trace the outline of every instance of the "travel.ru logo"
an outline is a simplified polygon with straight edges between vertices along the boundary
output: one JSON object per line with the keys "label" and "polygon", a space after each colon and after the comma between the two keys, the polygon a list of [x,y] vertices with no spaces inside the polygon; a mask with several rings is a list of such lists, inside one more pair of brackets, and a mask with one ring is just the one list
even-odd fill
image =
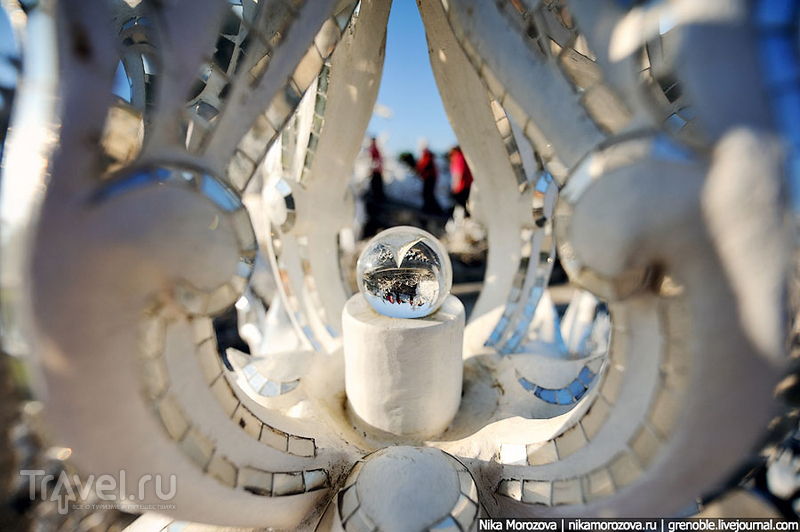
{"label": "travel.ru logo", "polygon": [[[145,475],[140,478],[137,485],[138,491],[134,494],[126,495],[126,471],[120,470],[118,478],[107,474],[96,477],[90,474],[84,481],[77,475],[69,476],[66,471],[61,471],[57,478],[52,474],[46,474],[46,470],[21,470],[19,475],[28,477],[30,499],[35,501],[38,490],[41,500],[49,500],[58,503],[58,512],[63,515],[67,513],[70,504],[84,504],[95,494],[100,501],[117,501],[116,505],[102,505],[106,507],[140,509],[148,509],[134,503],[145,500],[147,484],[153,481],[156,497],[162,501],[169,501],[175,496],[177,489],[177,479],[175,474],[169,476],[168,492],[164,492],[164,483],[161,475]],[[156,508],[159,509],[174,509],[174,506]]]}

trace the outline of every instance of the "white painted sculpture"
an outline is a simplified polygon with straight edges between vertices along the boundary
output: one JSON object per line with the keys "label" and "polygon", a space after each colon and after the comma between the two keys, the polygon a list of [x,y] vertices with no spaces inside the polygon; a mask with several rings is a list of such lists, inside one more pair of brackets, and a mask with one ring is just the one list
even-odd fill
{"label": "white painted sculpture", "polygon": [[[130,483],[147,474],[177,475],[179,485],[170,514],[146,513],[135,521],[136,530],[161,530],[174,521],[240,527],[315,530],[391,530],[411,499],[385,504],[410,492],[433,469],[440,492],[421,508],[419,526],[475,530],[477,516],[663,516],[695,514],[725,489],[786,411],[773,392],[787,371],[787,339],[796,341],[795,307],[785,320],[794,238],[800,125],[798,69],[798,1],[676,0],[642,3],[613,0],[420,0],[431,63],[445,109],[475,176],[475,218],[485,225],[490,248],[484,287],[461,337],[462,310],[452,298],[422,321],[377,316],[363,298],[352,299],[341,244],[355,212],[349,182],[380,84],[390,0],[184,0],[149,2],[81,0],[7,7],[24,37],[24,63],[4,157],[1,200],[4,337],[25,362],[53,443],[71,448],[71,462],[85,475],[125,470]],[[263,334],[250,334],[253,355],[221,351],[212,320],[245,295],[247,306],[281,300],[284,350],[269,350]],[[556,256],[580,291],[561,325],[546,290]],[[396,361],[415,372],[413,380],[384,370],[398,350],[393,341],[429,346],[428,366]],[[257,294],[250,277],[258,259],[275,275],[275,294]],[[130,81],[126,97],[111,94],[111,81],[118,70]],[[434,379],[438,388],[421,398],[402,395]],[[413,415],[392,417],[393,401]],[[149,490],[138,504],[162,502]],[[347,399],[366,424],[348,416]],[[392,480],[402,460],[414,465]],[[421,418],[420,404],[438,404]],[[381,386],[401,394],[385,398]]]}
{"label": "white painted sculpture", "polygon": [[462,352],[465,313],[463,305],[455,296],[448,296],[437,312],[425,318],[405,319],[379,315],[367,304],[362,294],[356,294],[348,301],[343,312],[343,329],[346,387],[348,400],[355,414],[371,426],[390,433],[426,439],[439,435],[450,425],[456,414],[461,400],[463,367]]}
{"label": "white painted sculpture", "polygon": [[448,428],[458,411],[462,393],[463,363],[462,359],[465,312],[463,304],[449,293],[452,282],[452,266],[444,248],[433,235],[416,228],[400,226],[379,233],[367,244],[358,260],[357,271],[360,292],[349,298],[342,315],[346,391],[349,404],[355,417],[370,426],[395,435],[423,440],[438,436]]}

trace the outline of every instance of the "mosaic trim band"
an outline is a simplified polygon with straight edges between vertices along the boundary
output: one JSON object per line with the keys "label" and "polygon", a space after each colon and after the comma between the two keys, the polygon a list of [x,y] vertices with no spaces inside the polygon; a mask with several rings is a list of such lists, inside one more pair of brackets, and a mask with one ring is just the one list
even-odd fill
{"label": "mosaic trim band", "polygon": [[[443,517],[434,524],[426,529],[430,531],[443,530],[456,530],[467,531],[473,529],[477,520],[480,506],[477,487],[468,469],[458,460],[442,450],[442,453],[456,470],[460,487],[459,497],[449,514]],[[379,530],[360,502],[357,487],[359,475],[365,460],[370,457],[366,457],[356,462],[339,493],[337,499],[337,506],[338,516],[346,532],[374,532]]]}
{"label": "mosaic trim band", "polygon": [[[690,354],[684,340],[689,321],[681,298],[671,299],[662,298],[658,305],[659,321],[666,343],[661,350],[659,385],[653,393],[647,417],[632,431],[627,447],[606,463],[585,474],[566,479],[544,480],[535,476],[520,478],[507,477],[500,481],[496,490],[498,494],[525,503],[551,506],[588,503],[600,498],[609,496],[635,481],[656,459],[659,451],[667,442],[675,426],[682,407],[681,393],[688,385]],[[592,400],[592,405],[578,423],[553,440],[526,446],[527,466],[543,465],[564,459],[580,450],[598,434],[610,415],[623,384],[626,361],[629,354],[624,329],[616,328],[607,371],[602,377],[598,394]]]}

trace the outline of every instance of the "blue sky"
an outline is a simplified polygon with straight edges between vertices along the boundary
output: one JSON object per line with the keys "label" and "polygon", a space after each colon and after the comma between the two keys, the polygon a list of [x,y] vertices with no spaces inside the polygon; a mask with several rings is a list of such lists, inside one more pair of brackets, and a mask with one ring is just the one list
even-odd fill
{"label": "blue sky", "polygon": [[0,86],[10,88],[15,87],[17,74],[16,69],[5,58],[14,58],[18,56],[18,50],[13,35],[12,27],[5,11],[0,10]]}
{"label": "blue sky", "polygon": [[377,103],[392,110],[391,119],[373,115],[367,133],[377,136],[385,142],[385,149],[391,155],[405,150],[416,152],[417,139],[424,136],[434,152],[443,152],[452,147],[456,140],[445,114],[432,73],[428,56],[424,27],[415,0],[394,0],[389,18],[385,62]]}

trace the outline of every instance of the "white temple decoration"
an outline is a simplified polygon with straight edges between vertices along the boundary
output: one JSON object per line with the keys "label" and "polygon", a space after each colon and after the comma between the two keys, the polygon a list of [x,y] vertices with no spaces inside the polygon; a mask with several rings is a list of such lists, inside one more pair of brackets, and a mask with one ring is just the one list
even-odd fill
{"label": "white temple decoration", "polygon": [[[353,226],[356,201],[350,181],[380,86],[391,0],[103,0],[1,2],[21,37],[22,64],[4,148],[0,203],[4,349],[24,363],[47,444],[69,447],[69,465],[85,476],[124,469],[131,483],[147,474],[178,477],[173,511],[130,518],[137,530],[168,530],[172,521],[231,527],[351,531],[421,529],[475,530],[478,516],[692,516],[731,490],[745,496],[754,470],[773,466],[773,491],[789,496],[793,485],[785,474],[798,382],[789,356],[799,344],[796,245],[800,140],[800,0],[759,0],[418,0],[432,67],[446,113],[476,179],[469,210],[486,235],[489,248],[481,291],[468,317],[456,295],[447,248],[427,232],[398,227],[368,243],[356,268]],[[550,282],[557,259],[570,279],[570,295],[557,310]],[[225,341],[219,323],[233,314],[249,350]],[[128,81],[129,90],[111,91],[115,76]],[[160,502],[148,491],[141,506]]]}

